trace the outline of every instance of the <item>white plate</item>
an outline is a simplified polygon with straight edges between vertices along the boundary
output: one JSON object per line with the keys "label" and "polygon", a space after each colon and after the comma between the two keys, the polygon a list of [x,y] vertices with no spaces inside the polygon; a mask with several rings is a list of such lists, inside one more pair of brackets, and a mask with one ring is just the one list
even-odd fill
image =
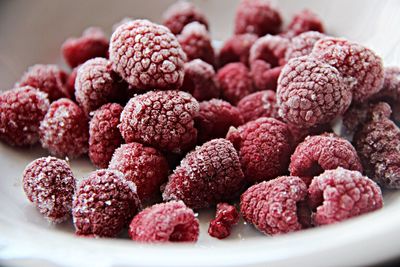
{"label": "white plate", "polygon": [[[400,192],[393,191],[384,193],[385,206],[382,210],[338,224],[276,237],[265,237],[243,222],[235,228],[231,237],[222,241],[211,238],[207,235],[208,222],[213,215],[212,211],[200,212],[201,234],[199,242],[195,245],[141,245],[126,239],[87,239],[74,237],[71,223],[58,226],[49,225],[26,199],[21,186],[21,173],[28,162],[47,153],[39,148],[29,150],[15,149],[0,143],[0,264],[20,266],[219,266],[342,266],[374,264],[400,255]],[[60,62],[58,48],[68,35],[78,35],[88,25],[99,25],[110,31],[112,24],[125,16],[134,17],[147,17],[158,22],[161,12],[173,1],[162,1],[150,0],[142,1],[124,0],[114,4],[109,1],[8,1],[0,5],[0,86],[2,90],[9,89],[28,66],[37,63]],[[308,6],[322,16],[329,33],[347,37],[366,44],[377,51],[384,59],[387,65],[400,65],[400,53],[398,29],[400,22],[400,1],[360,0],[355,1],[337,0],[314,0],[302,1],[280,0],[278,4],[286,19],[295,11]],[[231,34],[234,9],[238,1],[222,0],[201,0],[195,2],[208,14],[214,39],[223,40]],[[86,158],[71,162],[76,177],[81,178],[94,169]]]}

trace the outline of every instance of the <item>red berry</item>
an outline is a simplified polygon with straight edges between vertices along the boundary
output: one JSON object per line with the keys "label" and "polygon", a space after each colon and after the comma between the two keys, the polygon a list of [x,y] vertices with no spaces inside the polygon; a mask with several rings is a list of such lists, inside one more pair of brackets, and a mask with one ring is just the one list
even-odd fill
{"label": "red berry", "polygon": [[237,108],[239,109],[240,113],[243,117],[244,121],[247,122],[263,117],[269,117],[278,118],[278,107],[276,101],[276,96],[274,91],[269,90],[265,90],[251,94],[245,97],[237,103]]}
{"label": "red berry", "polygon": [[237,210],[234,206],[230,205],[227,203],[218,203],[217,206],[215,219],[211,221],[209,225],[208,232],[210,236],[215,237],[219,239],[224,239],[230,235],[232,226],[238,223],[239,219],[239,214]]}
{"label": "red berry", "polygon": [[290,44],[289,44],[285,53],[285,61],[289,61],[290,59],[308,55],[311,54],[313,48],[316,42],[326,37],[326,35],[316,31],[308,31],[298,35],[291,39]]}
{"label": "red berry", "polygon": [[251,65],[251,75],[253,79],[254,86],[255,86],[257,90],[271,90],[276,91],[278,79],[283,67],[279,66],[273,68],[272,69],[270,64],[262,60],[255,60]]}
{"label": "red berry", "polygon": [[304,32],[310,31],[314,31],[323,33],[324,32],[324,28],[323,24],[321,20],[315,13],[310,10],[306,9],[305,9],[294,15],[294,16],[288,27],[288,33],[287,31],[288,36],[296,36]]}
{"label": "red berry", "polygon": [[240,62],[249,67],[249,63],[248,61],[251,47],[259,37],[254,34],[246,33],[244,34],[234,35],[224,43],[219,53],[219,66],[223,66],[229,63],[236,62]]}
{"label": "red berry", "polygon": [[343,119],[342,123],[343,129],[342,134],[348,137],[351,139],[355,132],[365,123],[368,118],[368,110],[369,106],[368,102],[363,104],[352,104],[343,116]]}
{"label": "red berry", "polygon": [[77,74],[78,68],[79,66],[74,68],[68,77],[67,81],[65,86],[66,86],[67,95],[69,99],[75,100],[75,82]]}
{"label": "red berry", "polygon": [[279,36],[274,36],[269,34],[262,37],[257,40],[253,45],[250,50],[250,54],[249,61],[251,66],[256,60],[262,60],[269,64],[272,67],[274,67],[285,64],[284,59],[285,53],[290,43],[289,39]]}

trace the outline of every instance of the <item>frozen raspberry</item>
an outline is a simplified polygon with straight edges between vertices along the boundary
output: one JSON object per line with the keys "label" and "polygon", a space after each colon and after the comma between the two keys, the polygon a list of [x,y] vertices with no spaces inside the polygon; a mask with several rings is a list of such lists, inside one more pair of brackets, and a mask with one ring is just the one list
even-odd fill
{"label": "frozen raspberry", "polygon": [[114,170],[106,170],[102,169],[90,173],[88,177],[81,181],[74,196],[72,213],[76,234],[80,236],[103,237],[114,237],[129,223],[132,218],[139,210],[141,206],[139,199],[136,192],[136,187],[134,183],[126,180],[121,172]]}
{"label": "frozen raspberry", "polygon": [[288,167],[290,155],[292,151],[290,144],[290,132],[288,126],[284,123],[273,118],[260,118],[254,121],[251,121],[237,128],[231,128],[227,135],[227,139],[232,142],[238,151],[242,169],[246,178],[250,182],[258,182],[275,178],[280,175],[286,173]]}
{"label": "frozen raspberry", "polygon": [[183,200],[185,204],[194,209],[198,209],[208,207],[221,201],[232,199],[238,195],[244,187],[244,178],[237,153],[231,143],[224,139],[214,139],[202,145],[186,155],[179,166],[175,169],[173,174],[171,175],[163,193],[163,197],[165,201],[172,200]]}
{"label": "frozen raspberry", "polygon": [[67,97],[73,100],[75,100],[75,82],[77,74],[77,72],[79,67],[75,67],[69,75],[65,87],[66,85]]}
{"label": "frozen raspberry", "polygon": [[40,126],[39,130],[40,140],[43,147],[49,150],[50,154],[54,155],[58,157],[63,157],[67,156],[71,158],[75,158],[87,152],[88,148],[88,138],[89,133],[88,120],[83,111],[75,103],[68,99],[62,98],[52,103]]}
{"label": "frozen raspberry", "polygon": [[254,91],[252,84],[252,79],[248,68],[242,63],[229,63],[219,70],[217,74],[217,78],[220,88],[222,91],[222,95],[224,99],[235,105],[244,97]]}
{"label": "frozen raspberry", "polygon": [[157,150],[151,147],[147,147],[141,144],[133,142],[134,143],[125,144],[115,150],[109,165],[109,168],[121,171],[125,176],[126,179],[131,181],[136,184],[139,197],[142,202],[149,199],[159,193],[161,184],[166,182],[169,172],[169,167],[166,158]]}
{"label": "frozen raspberry", "polygon": [[279,33],[282,21],[279,11],[272,5],[270,1],[266,0],[241,0],[238,6],[236,11],[235,22],[235,34],[249,33],[253,33],[259,36],[263,36],[268,33],[273,34]]}
{"label": "frozen raspberry", "polygon": [[271,65],[271,67],[275,67],[281,65],[285,63],[284,61],[285,53],[290,43],[288,39],[280,36],[274,36],[269,34],[265,36],[258,39],[253,45],[250,50],[249,61],[251,66],[256,60],[262,60]]}
{"label": "frozen raspberry", "polygon": [[210,236],[220,239],[223,239],[227,237],[231,234],[231,230],[232,226],[238,223],[239,219],[239,214],[237,210],[234,206],[230,205],[227,203],[218,203],[217,206],[215,219],[212,220],[209,225],[208,232]]}
{"label": "frozen raspberry", "polygon": [[75,179],[69,165],[65,161],[50,156],[40,158],[33,161],[25,168],[23,175],[23,187],[27,197],[50,222],[59,223],[66,220],[70,216],[72,204],[72,200],[75,189]]}
{"label": "frozen raspberry", "polygon": [[251,75],[253,79],[254,85],[255,86],[257,90],[271,90],[276,91],[277,85],[277,81],[281,72],[283,67],[281,66],[271,68],[271,65],[262,60],[255,60],[251,65]]}
{"label": "frozen raspberry", "polygon": [[296,36],[302,33],[310,31],[314,31],[323,33],[324,32],[324,28],[323,24],[321,20],[315,13],[310,10],[306,9],[305,9],[294,15],[294,16],[288,27],[287,34],[289,36]]}
{"label": "frozen raspberry", "polygon": [[186,57],[176,37],[165,27],[151,22],[147,20],[134,20],[121,25],[114,32],[111,38],[109,51],[110,55],[110,60],[113,64],[113,69],[134,88],[137,90],[142,90],[157,89],[161,90],[176,89],[180,87],[183,81],[184,73],[184,64]]}
{"label": "frozen raspberry", "polygon": [[83,33],[81,37],[77,38],[69,38],[62,44],[61,51],[65,60],[70,67],[74,68],[90,59],[97,57],[102,57],[107,58],[109,45],[108,39],[100,28],[95,27],[91,27],[86,29]]}
{"label": "frozen raspberry", "polygon": [[251,121],[263,117],[270,117],[277,118],[278,114],[278,107],[276,103],[276,96],[274,91],[269,90],[265,90],[251,94],[247,96],[240,100],[237,106],[245,122]]}
{"label": "frozen raspberry", "polygon": [[305,56],[292,59],[286,64],[282,71],[278,81],[277,96],[277,101],[280,108],[279,115],[286,121],[298,127],[307,128],[320,124],[328,123],[346,111],[350,104],[352,99],[352,93],[350,88],[346,79],[342,77],[338,70],[330,65],[312,57]]}
{"label": "frozen raspberry", "polygon": [[127,143],[134,142],[138,142],[149,145],[164,151],[171,152],[179,154],[194,147],[197,140],[197,131],[194,126],[194,118],[198,115],[199,109],[199,104],[190,94],[179,91],[152,91],[145,94],[137,96],[131,99],[125,107],[121,115],[121,123],[119,127],[123,137]]}
{"label": "frozen raspberry", "polygon": [[307,186],[299,177],[291,176],[282,176],[267,182],[262,182],[252,186],[242,194],[240,204],[240,210],[243,217],[246,221],[254,225],[261,232],[268,235],[277,235],[300,230],[305,228],[300,220],[299,215],[300,210],[299,207],[305,199],[307,195]]}
{"label": "frozen raspberry", "polygon": [[188,60],[201,59],[206,62],[214,66],[215,64],[215,57],[214,50],[211,43],[211,39],[207,30],[206,27],[198,22],[193,22],[186,25],[183,29],[180,35],[177,36],[179,42],[187,56]]}
{"label": "frozen raspberry", "polygon": [[217,138],[223,138],[226,134],[231,126],[237,127],[243,124],[243,118],[240,113],[238,109],[227,102],[219,99],[213,99],[209,101],[205,101],[200,103],[200,107],[199,116],[195,119],[196,127],[198,131],[198,143],[201,144],[212,139]]}
{"label": "frozen raspberry", "polygon": [[335,169],[338,167],[342,167],[350,170],[363,171],[361,163],[356,151],[349,141],[346,140],[333,134],[322,134],[324,135],[309,136],[301,143],[297,147],[291,157],[291,161],[289,167],[290,174],[293,176],[299,176],[308,186],[315,175],[317,176],[326,170]]}
{"label": "frozen raspberry", "polygon": [[223,66],[229,63],[236,62],[240,62],[248,66],[249,66],[248,58],[249,60],[250,49],[255,42],[258,38],[258,36],[254,34],[246,33],[244,34],[239,34],[233,36],[224,43],[219,53],[218,59],[219,66]]}
{"label": "frozen raspberry", "polygon": [[342,39],[336,38],[325,38],[316,42],[312,51],[312,55],[320,60],[322,60],[336,68],[341,72],[344,77],[348,77],[353,79],[353,100],[357,102],[362,103],[376,93],[381,89],[384,81],[384,72],[382,59],[371,50],[359,44]]}
{"label": "frozen raspberry", "polygon": [[356,103],[358,104],[352,104],[343,116],[342,124],[343,128],[342,134],[350,139],[353,134],[363,125],[368,118],[368,109],[369,105],[368,103],[360,104]]}
{"label": "frozen raspberry", "polygon": [[291,39],[290,43],[285,53],[285,61],[288,61],[293,58],[304,56],[311,54],[313,48],[315,43],[321,39],[325,38],[327,36],[319,32],[313,31],[309,31],[298,35]]}
{"label": "frozen raspberry", "polygon": [[364,176],[359,171],[351,171],[340,167],[334,170],[327,170],[322,174],[314,178],[309,188],[309,204],[313,211],[312,218],[314,225],[323,225],[335,223],[341,221],[382,208],[383,204],[382,194],[378,185],[369,178]]}
{"label": "frozen raspberry", "polygon": [[178,1],[170,6],[163,14],[163,24],[170,29],[173,34],[180,34],[185,25],[195,21],[200,23],[204,25],[208,30],[208,23],[207,19],[201,10],[196,7],[193,3],[186,1]]}
{"label": "frozen raspberry", "polygon": [[30,67],[23,75],[16,85],[18,87],[31,86],[44,92],[47,93],[50,101],[53,101],[63,97],[67,96],[66,82],[68,78],[68,75],[56,65],[47,65],[37,64]]}
{"label": "frozen raspberry", "polygon": [[208,100],[214,98],[218,98],[220,95],[220,90],[218,86],[216,81],[214,68],[209,64],[199,59],[195,59],[195,60],[185,63],[184,67],[185,73],[184,80],[182,86],[180,90],[188,91],[191,95],[199,101]]}
{"label": "frozen raspberry", "polygon": [[46,93],[40,91],[29,86],[23,86],[25,87],[17,88],[0,93],[0,139],[14,146],[27,146],[35,144],[39,139],[39,133],[38,133],[41,120],[43,119],[50,105]]}
{"label": "frozen raspberry", "polygon": [[189,208],[181,201],[170,201],[172,202],[157,204],[147,208],[134,217],[130,224],[129,231],[129,235],[133,241],[156,243],[167,242],[196,242],[199,235],[199,222],[193,211]]}
{"label": "frozen raspberry", "polygon": [[103,168],[107,168],[115,150],[120,146],[123,140],[118,128],[119,121],[123,108],[121,105],[114,103],[110,103],[104,105],[94,112],[93,117],[90,121],[89,128],[89,156],[91,161],[96,167]]}

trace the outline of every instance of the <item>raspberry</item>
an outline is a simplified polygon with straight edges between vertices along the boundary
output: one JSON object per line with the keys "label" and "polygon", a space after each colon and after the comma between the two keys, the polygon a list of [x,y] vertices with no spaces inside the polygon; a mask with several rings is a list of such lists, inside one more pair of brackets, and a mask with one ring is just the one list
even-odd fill
{"label": "raspberry", "polygon": [[366,104],[352,104],[343,116],[343,134],[350,137],[364,124],[368,117],[368,107],[369,107],[368,103],[364,103]]}
{"label": "raspberry", "polygon": [[194,212],[190,208],[186,207],[184,203],[180,201],[170,201],[172,202],[157,204],[152,206],[142,211],[134,217],[130,224],[129,231],[129,235],[133,241],[156,243],[163,242],[196,242],[199,235],[199,223],[195,216]]}
{"label": "raspberry", "polygon": [[197,59],[201,59],[206,62],[212,65],[215,65],[215,59],[214,50],[211,44],[211,39],[207,30],[206,27],[198,22],[191,22],[184,27],[180,35],[176,36],[179,42],[189,61],[190,60]]}
{"label": "raspberry", "polygon": [[118,129],[119,119],[123,109],[121,105],[113,103],[109,103],[104,105],[94,112],[93,117],[90,121],[89,128],[89,155],[90,159],[95,166],[101,168],[107,168],[110,161],[115,150],[120,146],[123,141],[122,137]]}
{"label": "raspberry", "polygon": [[247,180],[253,183],[272,179],[286,172],[289,162],[290,155],[292,151],[290,144],[290,131],[286,124],[273,118],[260,118],[254,121],[251,121],[237,128],[231,128],[228,133],[226,138],[233,143],[235,147],[239,152],[239,156],[242,169]]}
{"label": "raspberry", "polygon": [[290,44],[289,44],[285,53],[285,61],[289,61],[290,59],[308,55],[311,54],[313,48],[315,43],[321,39],[325,38],[327,36],[317,31],[308,31],[298,35],[291,39]]}
{"label": "raspberry", "polygon": [[320,124],[328,123],[345,112],[351,103],[352,93],[347,83],[346,79],[342,77],[338,70],[330,65],[312,57],[306,56],[292,59],[286,64],[282,71],[278,81],[277,96],[277,102],[280,107],[279,114],[284,120],[298,127],[307,128]]}
{"label": "raspberry", "polygon": [[276,103],[276,96],[274,91],[269,90],[265,90],[251,94],[247,96],[240,100],[237,106],[245,122],[255,120],[261,117],[270,117],[277,118],[278,114],[278,107]]}
{"label": "raspberry", "polygon": [[68,77],[67,81],[65,86],[66,86],[67,95],[69,99],[75,100],[75,82],[77,74],[78,68],[80,67],[75,67],[77,68],[74,68]]}
{"label": "raspberry", "polygon": [[282,22],[281,16],[278,10],[272,5],[270,1],[266,0],[241,0],[238,7],[237,7],[235,19],[235,34],[249,33],[253,33],[259,36],[263,36],[268,33],[273,34],[279,33]]}
{"label": "raspberry", "polygon": [[183,81],[184,71],[184,64],[186,57],[176,37],[165,27],[151,22],[147,20],[134,20],[121,25],[115,30],[111,37],[109,53],[110,53],[110,60],[113,64],[113,69],[134,88],[138,90],[147,90],[155,88],[161,90],[176,89],[180,87]]}
{"label": "raspberry", "polygon": [[200,9],[197,8],[193,3],[185,1],[178,1],[172,5],[164,12],[163,17],[163,24],[170,29],[173,34],[180,34],[185,25],[195,21],[200,23],[204,25],[208,30],[208,23],[207,19]]}
{"label": "raspberry", "polygon": [[161,150],[178,154],[191,149],[195,145],[197,137],[197,131],[194,126],[194,118],[198,115],[199,109],[199,104],[190,94],[179,91],[152,91],[145,94],[137,96],[131,99],[125,107],[121,115],[121,123],[119,127],[123,137],[127,143],[134,142],[138,142],[155,147]]}
{"label": "raspberry", "polygon": [[62,98],[52,103],[43,120],[40,124],[39,133],[42,146],[49,150],[50,154],[54,155],[58,157],[63,157],[67,156],[71,158],[79,157],[81,155],[87,152],[88,148],[88,122],[87,118],[81,109],[75,103],[68,99]]}
{"label": "raspberry", "polygon": [[46,93],[40,91],[29,86],[18,88],[3,92],[0,95],[0,139],[11,145],[18,146],[27,146],[35,144],[39,139],[39,135],[38,133],[41,120],[43,119],[50,105]]}
{"label": "raspberry", "polygon": [[289,167],[290,175],[295,176],[299,176],[308,186],[315,175],[316,177],[325,170],[335,169],[338,167],[342,167],[350,170],[363,171],[361,163],[356,151],[350,142],[333,134],[322,134],[324,135],[309,136],[301,143],[297,147],[295,151],[292,155]]}
{"label": "raspberry", "polygon": [[274,67],[285,64],[284,59],[285,53],[290,43],[288,39],[280,36],[274,36],[269,34],[262,37],[257,40],[251,48],[250,51],[249,61],[251,66],[256,60],[262,60],[271,65],[271,67]]}
{"label": "raspberry", "polygon": [[217,206],[215,219],[211,221],[209,225],[208,232],[210,236],[215,237],[219,239],[224,239],[230,235],[232,226],[238,223],[239,219],[239,214],[237,210],[234,206],[230,205],[227,203],[218,203]]}
{"label": "raspberry", "polygon": [[324,32],[324,28],[323,24],[321,20],[315,13],[310,10],[306,9],[305,9],[294,15],[294,16],[288,27],[288,33],[287,31],[288,36],[296,36],[302,33],[310,31],[314,31],[323,33]]}
{"label": "raspberry", "polygon": [[168,163],[164,156],[157,150],[151,147],[147,147],[138,143],[130,143],[123,145],[116,150],[110,162],[109,167],[110,169],[114,169],[122,172],[127,180],[134,182],[136,184],[139,197],[142,202],[149,199],[159,193],[160,187],[167,179],[169,171]]}
{"label": "raspberry", "polygon": [[222,91],[222,95],[224,99],[235,105],[245,96],[253,92],[252,79],[248,68],[242,63],[229,63],[219,70],[217,74],[217,79],[219,83],[220,88]]}
{"label": "raspberry", "polygon": [[353,100],[357,102],[362,103],[380,90],[382,87],[384,79],[384,73],[382,59],[371,50],[359,44],[342,39],[336,38],[325,38],[316,42],[313,49],[312,54],[315,57],[322,60],[338,69],[344,77],[348,77],[353,79]]}
{"label": "raspberry", "polygon": [[127,225],[132,218],[138,211],[141,205],[136,192],[136,187],[134,183],[126,180],[121,172],[114,170],[106,170],[102,169],[90,173],[88,177],[81,181],[74,196],[72,213],[76,234],[80,236],[103,237],[114,237],[121,231],[123,227]]}
{"label": "raspberry", "polygon": [[275,179],[257,184],[252,186],[242,194],[240,202],[240,208],[243,218],[248,222],[254,225],[261,232],[268,235],[277,235],[300,230],[304,228],[300,220],[300,206],[307,196],[307,186],[299,177],[291,176],[282,176]]}
{"label": "raspberry", "polygon": [[194,209],[198,209],[208,207],[221,201],[232,199],[240,193],[244,186],[244,178],[237,153],[231,143],[224,139],[214,139],[202,145],[186,155],[179,166],[175,169],[173,174],[171,175],[163,193],[163,197],[164,201],[173,200],[183,200],[185,204]]}
{"label": "raspberry", "polygon": [[212,139],[217,138],[223,138],[226,134],[231,126],[237,127],[243,124],[243,119],[238,109],[227,102],[219,99],[213,99],[209,101],[205,101],[200,103],[200,107],[199,116],[195,120],[198,132],[198,143],[201,144]]}
{"label": "raspberry", "polygon": [[62,44],[61,51],[66,62],[71,68],[74,68],[90,59],[97,57],[101,57],[108,58],[108,53],[109,43],[103,31],[99,28],[91,27],[86,29],[83,33],[81,37],[77,38],[69,38]]}
{"label": "raspberry", "polygon": [[75,189],[75,179],[71,170],[66,161],[49,156],[40,158],[33,161],[25,168],[23,175],[23,187],[27,197],[50,222],[59,223],[66,220],[70,216],[73,196]]}
{"label": "raspberry", "polygon": [[68,77],[68,75],[56,65],[47,65],[37,64],[30,67],[23,75],[19,81],[16,85],[16,87],[31,86],[44,92],[47,93],[50,101],[53,101],[63,97],[67,96],[66,82]]}
{"label": "raspberry", "polygon": [[334,170],[327,170],[322,174],[314,178],[309,188],[309,204],[313,211],[312,218],[314,225],[324,225],[339,222],[366,213],[379,209],[383,206],[382,194],[378,185],[367,177],[363,176],[360,172],[347,170],[340,167]]}
{"label": "raspberry", "polygon": [[219,53],[219,66],[223,66],[229,63],[236,62],[240,62],[249,67],[249,62],[248,62],[250,51],[251,46],[255,43],[258,38],[258,36],[254,34],[247,33],[245,34],[241,34],[233,36],[224,43]]}
{"label": "raspberry", "polygon": [[259,90],[271,90],[276,91],[277,85],[277,81],[281,72],[283,67],[281,66],[271,68],[271,65],[262,60],[257,60],[252,63],[251,68],[251,73],[255,87]]}
{"label": "raspberry", "polygon": [[184,67],[185,73],[184,80],[182,86],[180,90],[188,91],[191,95],[199,101],[208,100],[214,98],[218,98],[220,95],[220,90],[218,86],[216,81],[214,68],[209,64],[199,59],[195,59],[195,60],[185,63]]}

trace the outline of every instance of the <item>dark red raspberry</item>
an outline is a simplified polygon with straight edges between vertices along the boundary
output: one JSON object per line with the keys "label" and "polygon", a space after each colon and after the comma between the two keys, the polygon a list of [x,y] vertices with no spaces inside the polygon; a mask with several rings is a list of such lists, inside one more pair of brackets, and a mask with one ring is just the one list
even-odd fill
{"label": "dark red raspberry", "polygon": [[305,228],[300,220],[301,210],[300,206],[307,196],[307,186],[299,177],[291,176],[282,176],[275,179],[257,184],[252,186],[242,194],[240,204],[240,210],[243,217],[246,221],[254,225],[261,232],[268,235],[277,235],[300,230]]}
{"label": "dark red raspberry", "polygon": [[23,187],[27,197],[50,222],[59,223],[66,220],[71,215],[72,200],[75,189],[75,179],[71,170],[66,161],[49,156],[40,158],[33,161],[25,168],[23,175]]}
{"label": "dark red raspberry", "polygon": [[18,87],[31,86],[44,92],[47,93],[50,101],[53,101],[63,97],[68,96],[66,87],[66,83],[68,76],[66,72],[62,70],[56,65],[47,65],[37,64],[32,66],[25,72],[16,85]]}
{"label": "dark red raspberry", "polygon": [[312,220],[314,225],[323,225],[335,223],[373,211],[382,208],[383,204],[382,194],[378,185],[369,178],[364,176],[359,171],[351,171],[340,167],[334,170],[327,170],[322,174],[314,178],[309,188],[309,204],[313,211]]}
{"label": "dark red raspberry", "polygon": [[323,171],[337,168],[338,167],[342,167],[350,170],[363,171],[361,163],[356,151],[349,141],[333,134],[322,134],[324,135],[309,136],[301,143],[297,147],[291,157],[291,161],[289,167],[290,175],[302,178],[305,183],[309,185],[314,176],[320,175]]}
{"label": "dark red raspberry", "polygon": [[287,35],[290,36],[296,36],[302,33],[310,31],[314,31],[323,33],[324,32],[324,28],[323,24],[321,20],[313,11],[306,9],[303,10],[295,14],[287,29]]}
{"label": "dark red raspberry", "polygon": [[76,234],[80,236],[101,237],[115,237],[130,221],[135,214],[140,210],[141,206],[140,201],[137,195],[136,188],[134,183],[125,179],[124,175],[120,172],[116,170],[108,170],[102,169],[90,173],[89,176],[80,182],[73,200],[73,207],[72,212],[75,229]]}
{"label": "dark red raspberry", "polygon": [[157,204],[147,208],[134,217],[130,224],[129,231],[129,235],[133,241],[156,243],[163,242],[196,242],[199,235],[199,223],[193,211],[189,208],[181,201],[170,201],[172,202]]}
{"label": "dark red raspberry", "polygon": [[77,74],[77,73],[79,66],[75,68],[74,68],[68,77],[67,81],[65,86],[66,86],[67,95],[69,99],[75,100],[75,82]]}
{"label": "dark red raspberry", "polygon": [[277,101],[280,108],[279,115],[286,121],[298,127],[307,128],[317,125],[328,123],[346,111],[350,104],[352,99],[352,92],[346,79],[342,77],[338,70],[330,65],[312,57],[305,56],[292,59],[285,65],[278,80],[277,97]]}
{"label": "dark red raspberry", "polygon": [[176,37],[165,27],[151,22],[147,20],[134,20],[121,25],[115,30],[111,38],[109,51],[110,55],[110,60],[113,64],[113,69],[136,90],[144,90],[157,89],[161,90],[176,89],[180,87],[183,81],[184,73],[184,64],[186,57]]}
{"label": "dark red raspberry", "polygon": [[194,126],[194,118],[198,116],[199,108],[199,104],[190,94],[179,91],[152,91],[145,94],[134,97],[127,103],[121,115],[121,123],[119,127],[123,137],[127,143],[134,142],[138,142],[149,145],[167,152],[180,153],[192,149],[197,141],[197,131]]}
{"label": "dark red raspberry", "polygon": [[136,184],[139,197],[142,202],[149,200],[160,192],[160,187],[162,183],[166,182],[169,172],[169,168],[167,160],[159,151],[151,147],[147,147],[141,144],[133,142],[134,143],[124,144],[116,150],[109,164],[109,168],[121,171],[125,176],[126,179],[135,183]]}
{"label": "dark red raspberry", "polygon": [[233,36],[224,43],[219,53],[219,57],[218,58],[219,62],[219,66],[223,66],[229,63],[236,62],[240,62],[249,67],[249,63],[248,61],[251,47],[259,37],[254,34],[246,33],[244,34],[239,34]]}
{"label": "dark red raspberry", "polygon": [[279,66],[273,68],[272,69],[270,64],[262,60],[255,60],[251,65],[251,75],[253,79],[253,82],[257,90],[271,90],[276,91],[277,85],[277,81],[281,72],[283,67]]}
{"label": "dark red raspberry", "polygon": [[311,54],[313,48],[316,42],[326,37],[326,35],[316,31],[307,31],[292,38],[288,47],[285,53],[285,61],[288,61],[293,58],[304,56]]}
{"label": "dark red raspberry", "polygon": [[290,43],[289,39],[280,36],[266,35],[266,36],[259,38],[253,45],[250,50],[250,54],[249,58],[250,66],[257,60],[262,60],[274,67],[282,65],[285,63],[285,53]]}
{"label": "dark red raspberry", "polygon": [[252,79],[248,68],[242,63],[229,63],[219,70],[217,74],[217,79],[224,99],[235,105],[244,97],[254,91],[252,83]]}
{"label": "dark red raspberry", "polygon": [[89,130],[87,117],[77,104],[70,100],[65,98],[62,98],[52,103],[43,120],[40,125],[39,132],[41,144],[45,148],[53,155],[59,157],[63,157],[67,156],[71,158],[75,158],[87,152],[88,148]]}
{"label": "dark red raspberry", "polygon": [[204,25],[208,30],[208,21],[202,11],[196,7],[193,3],[186,1],[178,1],[170,6],[163,14],[163,24],[170,29],[173,34],[180,34],[185,25],[195,21],[200,23]]}
{"label": "dark red raspberry", "polygon": [[268,33],[273,34],[279,33],[282,22],[281,16],[278,10],[273,6],[269,0],[241,0],[238,7],[237,7],[235,19],[235,34],[249,33],[253,33],[259,36],[263,36]]}
{"label": "dark red raspberry", "polygon": [[338,69],[344,77],[350,77],[353,81],[353,100],[357,102],[362,103],[373,95],[377,93],[382,87],[384,79],[384,72],[382,59],[371,50],[361,45],[344,39],[334,38],[325,38],[316,42],[313,49],[312,55],[320,60],[322,60]]}
{"label": "dark red raspberry", "polygon": [[232,226],[238,223],[239,219],[239,214],[235,206],[230,205],[227,203],[218,203],[217,206],[215,219],[212,220],[209,225],[208,232],[210,236],[220,239],[223,239],[227,237],[231,234],[231,230]]}
{"label": "dark red raspberry", "polygon": [[49,101],[46,93],[40,91],[29,86],[18,88],[3,92],[0,95],[0,139],[11,145],[18,146],[28,146],[37,143],[39,139],[39,129],[40,123],[49,108]]}
{"label": "dark red raspberry", "polygon": [[86,29],[83,33],[81,37],[77,38],[69,38],[62,44],[61,51],[66,62],[72,69],[92,58],[98,57],[102,57],[107,58],[109,45],[108,39],[100,28],[95,27],[91,27]]}
{"label": "dark red raspberry", "polygon": [[287,172],[289,160],[292,150],[290,144],[290,132],[288,126],[284,123],[273,118],[260,118],[254,121],[251,121],[237,128],[231,128],[227,135],[227,139],[232,142],[238,151],[242,169],[247,180],[253,183],[272,179]]}
{"label": "dark red raspberry", "polygon": [[269,117],[278,118],[278,107],[276,101],[276,96],[274,91],[269,90],[265,90],[251,94],[247,96],[240,100],[237,106],[245,122],[251,121],[263,117]]}
{"label": "dark red raspberry", "polygon": [[220,95],[220,90],[218,86],[216,81],[214,68],[209,64],[199,59],[196,59],[189,62],[185,63],[184,67],[185,73],[184,80],[182,86],[180,90],[186,91],[193,95],[193,97],[200,101],[208,100],[214,98],[218,98]]}
{"label": "dark red raspberry", "polygon": [[342,124],[343,128],[342,130],[341,128],[341,134],[351,139],[355,132],[361,127],[362,127],[368,118],[368,110],[369,106],[368,102],[363,104],[352,104],[343,116]]}
{"label": "dark red raspberry", "polygon": [[103,168],[107,168],[115,150],[120,146],[123,140],[118,128],[120,118],[123,108],[121,105],[114,103],[110,103],[104,105],[94,112],[93,117],[90,121],[89,128],[89,156],[91,161],[96,167]]}
{"label": "dark red raspberry", "polygon": [[237,153],[231,143],[224,139],[214,139],[202,145],[186,155],[179,166],[175,169],[173,174],[171,175],[163,193],[163,198],[165,201],[172,200],[183,200],[185,204],[194,209],[198,209],[208,207],[219,202],[235,198],[244,187],[244,178]]}

